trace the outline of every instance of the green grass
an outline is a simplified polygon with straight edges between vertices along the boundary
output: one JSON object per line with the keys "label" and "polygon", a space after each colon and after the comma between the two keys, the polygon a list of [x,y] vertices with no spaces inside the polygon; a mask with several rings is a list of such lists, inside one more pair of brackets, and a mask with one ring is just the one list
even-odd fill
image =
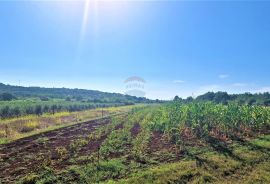
{"label": "green grass", "polygon": [[259,136],[258,138],[251,141],[252,144],[256,146],[258,146],[264,148],[270,149],[270,135],[262,135],[264,136]]}
{"label": "green grass", "polygon": [[141,183],[147,184],[151,184],[156,183],[154,184],[175,183],[185,183],[190,182],[199,183],[212,182],[216,180],[216,179],[207,172],[202,169],[197,167],[195,161],[183,161],[181,162],[169,164],[164,164],[156,167],[150,168],[144,171],[139,172],[131,175],[129,178],[117,181],[109,181],[106,183],[111,184],[117,183],[122,184],[143,184]]}

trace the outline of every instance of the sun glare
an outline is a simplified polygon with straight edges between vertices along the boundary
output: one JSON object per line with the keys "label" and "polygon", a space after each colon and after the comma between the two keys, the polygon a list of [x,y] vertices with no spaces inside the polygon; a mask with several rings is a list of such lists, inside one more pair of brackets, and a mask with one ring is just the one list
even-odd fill
{"label": "sun glare", "polygon": [[83,12],[81,28],[80,33],[79,43],[78,48],[78,59],[79,59],[81,51],[86,34],[87,30],[89,26],[89,22],[91,21],[91,28],[94,30],[92,30],[95,36],[97,36],[98,32],[98,1],[96,0],[85,0],[84,4],[84,8]]}
{"label": "sun glare", "polygon": [[86,30],[89,16],[90,2],[92,0],[86,0],[85,2],[83,16],[81,29],[80,36],[80,41],[82,41],[82,40],[85,35]]}

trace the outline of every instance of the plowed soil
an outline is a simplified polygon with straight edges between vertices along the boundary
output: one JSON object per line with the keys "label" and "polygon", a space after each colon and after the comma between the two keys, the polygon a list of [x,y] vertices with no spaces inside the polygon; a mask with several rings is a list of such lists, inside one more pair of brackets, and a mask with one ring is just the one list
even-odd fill
{"label": "plowed soil", "polygon": [[[60,159],[56,152],[56,148],[64,148],[69,151],[71,141],[84,137],[88,136],[92,132],[98,128],[107,124],[111,122],[110,118],[105,118],[103,119],[95,120],[83,123],[78,124],[63,128],[44,133],[21,139],[11,143],[3,145],[0,145],[0,183],[12,183],[26,174],[31,172],[38,171],[41,166],[45,164],[49,164],[55,168],[60,169],[64,168],[70,164],[68,159]],[[98,140],[92,141],[82,149],[79,155],[86,155],[92,152],[96,151],[106,137],[106,134]],[[47,161],[52,163],[43,163]]]}

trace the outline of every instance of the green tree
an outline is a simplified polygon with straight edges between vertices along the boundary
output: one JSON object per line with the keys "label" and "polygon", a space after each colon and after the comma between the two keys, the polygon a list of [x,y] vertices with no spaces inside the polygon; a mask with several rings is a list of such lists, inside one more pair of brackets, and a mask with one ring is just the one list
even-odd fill
{"label": "green tree", "polygon": [[264,103],[265,106],[270,106],[270,100],[265,100]]}
{"label": "green tree", "polygon": [[19,107],[15,107],[13,110],[13,115],[17,117],[19,117],[21,115],[21,111]]}
{"label": "green tree", "polygon": [[0,95],[0,100],[5,101],[10,101],[14,99],[16,99],[16,97],[9,93],[3,93],[1,94]]}
{"label": "green tree", "polygon": [[10,110],[9,106],[5,106],[5,107],[1,109],[0,114],[1,117],[4,118],[8,118],[10,114]]}
{"label": "green tree", "polygon": [[42,113],[42,109],[41,105],[37,105],[36,107],[35,105],[35,114],[37,115],[41,115]]}

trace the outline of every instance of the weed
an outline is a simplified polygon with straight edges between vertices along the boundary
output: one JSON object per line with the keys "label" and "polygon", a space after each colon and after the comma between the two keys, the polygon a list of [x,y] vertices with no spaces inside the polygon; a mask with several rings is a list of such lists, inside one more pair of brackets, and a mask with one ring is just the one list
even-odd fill
{"label": "weed", "polygon": [[80,148],[88,144],[89,142],[85,139],[82,138],[74,140],[70,143],[70,149],[73,154],[77,152]]}
{"label": "weed", "polygon": [[58,147],[55,149],[57,153],[60,160],[64,160],[68,158],[68,152],[66,148],[64,147]]}
{"label": "weed", "polygon": [[37,121],[29,121],[25,123],[23,127],[22,125],[20,132],[24,132],[22,133],[33,131],[35,129],[39,128],[40,125],[39,124]]}

